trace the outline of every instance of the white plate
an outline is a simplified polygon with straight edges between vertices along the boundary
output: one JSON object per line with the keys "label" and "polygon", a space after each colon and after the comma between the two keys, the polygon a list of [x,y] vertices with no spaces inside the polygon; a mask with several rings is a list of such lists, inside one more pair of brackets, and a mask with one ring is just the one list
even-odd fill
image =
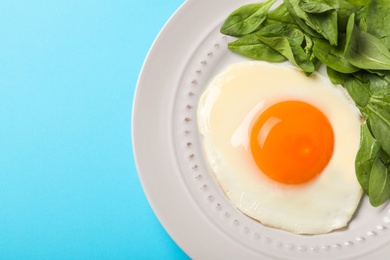
{"label": "white plate", "polygon": [[233,207],[225,197],[208,168],[204,160],[196,123],[197,100],[210,79],[230,64],[244,59],[228,51],[226,47],[229,38],[222,36],[219,32],[219,27],[230,12],[249,1],[245,0],[187,0],[172,17],[158,36],[148,55],[138,82],[133,109],[133,142],[136,162],[139,174],[144,190],[155,213],[167,231],[177,243],[192,259],[314,259],[361,259],[377,257],[381,259],[390,255],[390,209],[389,204],[374,209],[365,198],[347,229],[317,236],[297,235],[266,227],[242,214]]}

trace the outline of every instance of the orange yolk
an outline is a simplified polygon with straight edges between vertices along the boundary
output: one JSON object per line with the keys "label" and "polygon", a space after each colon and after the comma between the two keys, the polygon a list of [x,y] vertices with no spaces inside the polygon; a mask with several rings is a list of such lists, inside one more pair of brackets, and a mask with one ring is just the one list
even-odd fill
{"label": "orange yolk", "polygon": [[259,116],[254,125],[251,133],[250,142],[252,154],[259,168],[269,177],[278,182],[289,184],[298,184],[308,182],[317,176],[325,168],[332,156],[334,145],[334,137],[333,130],[326,116],[319,110],[313,106],[303,102],[297,101],[284,101],[276,104],[267,109]]}

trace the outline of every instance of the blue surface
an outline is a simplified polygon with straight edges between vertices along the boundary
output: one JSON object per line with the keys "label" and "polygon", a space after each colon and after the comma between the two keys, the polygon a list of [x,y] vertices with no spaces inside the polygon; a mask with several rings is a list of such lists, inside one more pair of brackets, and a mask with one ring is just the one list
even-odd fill
{"label": "blue surface", "polygon": [[0,34],[0,259],[187,259],[186,255],[178,248],[159,223],[147,202],[138,178],[133,159],[130,129],[132,102],[137,78],[146,55],[155,37],[164,24],[184,0],[156,1],[131,1],[127,0],[109,1],[90,0],[86,1],[69,0],[65,1],[14,1],[1,1]]}

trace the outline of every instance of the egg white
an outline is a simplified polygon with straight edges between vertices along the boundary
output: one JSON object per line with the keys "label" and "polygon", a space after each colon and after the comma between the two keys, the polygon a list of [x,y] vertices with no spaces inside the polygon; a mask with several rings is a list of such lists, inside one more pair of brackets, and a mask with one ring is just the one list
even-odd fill
{"label": "egg white", "polygon": [[[210,167],[222,189],[233,205],[245,214],[259,221],[265,225],[300,234],[317,234],[329,232],[347,225],[358,205],[362,192],[355,176],[354,161],[359,146],[361,118],[358,111],[341,87],[336,87],[325,77],[317,73],[307,76],[293,67],[276,65],[265,62],[251,61],[234,64],[212,81],[201,97],[198,108],[198,124],[206,157]],[[335,140],[333,156],[324,171],[313,181],[299,185],[288,185],[275,182],[263,174],[257,166],[251,154],[249,142],[251,128],[258,115],[272,105],[285,100],[298,100],[311,104],[321,110],[329,120],[333,128]]]}

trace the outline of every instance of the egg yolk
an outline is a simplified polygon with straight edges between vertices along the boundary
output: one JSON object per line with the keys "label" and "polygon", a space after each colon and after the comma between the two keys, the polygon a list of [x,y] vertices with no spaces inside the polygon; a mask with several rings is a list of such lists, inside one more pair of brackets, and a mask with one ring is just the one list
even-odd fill
{"label": "egg yolk", "polygon": [[317,108],[304,102],[298,101],[285,101],[276,104],[265,110],[257,119],[252,129],[250,140],[251,151],[258,167],[269,177],[275,181],[287,184],[299,184],[307,182],[311,180],[321,173],[328,163],[332,156],[334,145],[334,136],[332,127],[326,116]]}

